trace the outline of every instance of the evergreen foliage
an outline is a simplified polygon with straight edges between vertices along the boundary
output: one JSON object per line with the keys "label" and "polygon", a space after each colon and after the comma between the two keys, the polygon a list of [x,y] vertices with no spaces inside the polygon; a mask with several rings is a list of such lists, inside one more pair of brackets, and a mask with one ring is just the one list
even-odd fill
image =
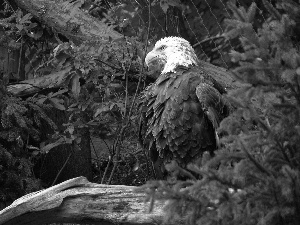
{"label": "evergreen foliage", "polygon": [[[255,2],[247,9],[231,3],[228,5],[232,12],[232,18],[226,20],[227,27],[226,36],[230,39],[238,37],[242,47],[231,51],[232,61],[238,65],[234,70],[236,77],[244,83],[243,87],[229,92],[228,98],[236,108],[234,112],[222,122],[218,131],[223,135],[221,139],[223,146],[214,158],[209,159],[204,155],[199,165],[190,165],[188,169],[199,175],[199,180],[190,175],[191,180],[184,181],[178,181],[173,184],[162,181],[150,182],[138,190],[148,192],[148,198],[151,202],[151,207],[155,207],[155,199],[167,199],[168,203],[165,209],[167,215],[166,221],[181,217],[186,224],[231,224],[279,224],[299,224],[300,220],[300,153],[300,128],[299,124],[300,108],[300,68],[299,41],[297,35],[297,26],[299,19],[300,5],[291,1],[278,1],[274,7],[268,0],[263,2],[268,13],[260,27],[252,27],[256,17],[257,8]],[[182,170],[175,165],[173,169]]]}

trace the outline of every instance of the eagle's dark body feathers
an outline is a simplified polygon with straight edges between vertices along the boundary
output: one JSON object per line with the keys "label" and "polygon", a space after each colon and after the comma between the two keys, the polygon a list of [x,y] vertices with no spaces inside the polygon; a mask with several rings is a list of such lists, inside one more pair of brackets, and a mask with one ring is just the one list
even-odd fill
{"label": "eagle's dark body feathers", "polygon": [[142,139],[149,149],[151,158],[156,166],[156,172],[161,179],[161,173],[157,167],[161,167],[162,172],[164,169],[164,164],[171,162],[171,160],[176,160],[178,164],[184,167],[190,162],[194,161],[202,155],[205,150],[212,154],[217,148],[217,142],[216,129],[222,119],[227,116],[229,112],[229,108],[221,95],[226,92],[224,88],[205,72],[202,67],[198,66],[176,66],[176,71],[172,71],[161,74],[158,78],[155,83],[148,87],[143,98],[143,114],[144,134]]}

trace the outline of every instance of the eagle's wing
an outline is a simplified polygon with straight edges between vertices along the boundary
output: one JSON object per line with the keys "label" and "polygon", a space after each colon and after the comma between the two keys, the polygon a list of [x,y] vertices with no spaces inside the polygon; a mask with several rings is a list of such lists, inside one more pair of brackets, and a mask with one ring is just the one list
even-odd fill
{"label": "eagle's wing", "polygon": [[227,104],[220,92],[209,84],[205,83],[200,83],[196,88],[196,94],[198,98],[204,112],[205,112],[212,123],[215,129],[217,128],[220,122],[226,115],[228,110],[227,108]]}
{"label": "eagle's wing", "polygon": [[216,139],[217,143],[217,146],[219,146],[218,136],[216,132],[216,130],[218,127],[221,121],[227,116],[228,116],[230,109],[228,102],[227,102],[219,91],[208,83],[200,83],[196,88],[196,94],[201,104],[202,109],[207,116],[208,118],[211,122],[215,130]]}

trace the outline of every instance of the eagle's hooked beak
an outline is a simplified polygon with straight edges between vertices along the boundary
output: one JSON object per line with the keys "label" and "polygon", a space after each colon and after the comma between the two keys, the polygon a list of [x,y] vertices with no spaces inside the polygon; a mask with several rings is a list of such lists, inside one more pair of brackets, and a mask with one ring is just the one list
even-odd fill
{"label": "eagle's hooked beak", "polygon": [[161,55],[156,53],[155,51],[150,51],[147,55],[145,59],[145,62],[149,70],[152,70],[161,72],[163,69],[166,63],[166,60],[162,59]]}
{"label": "eagle's hooked beak", "polygon": [[152,51],[150,51],[147,55],[145,59],[145,64],[146,62],[147,67],[151,66],[151,64],[152,64],[156,61],[158,57],[157,54],[156,54]]}

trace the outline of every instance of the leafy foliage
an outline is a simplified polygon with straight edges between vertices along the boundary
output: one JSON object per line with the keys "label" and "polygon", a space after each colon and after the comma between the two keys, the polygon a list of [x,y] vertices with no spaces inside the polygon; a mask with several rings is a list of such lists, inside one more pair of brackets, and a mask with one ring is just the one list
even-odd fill
{"label": "leafy foliage", "polygon": [[178,181],[174,184],[158,181],[149,183],[140,189],[146,191],[153,204],[153,199],[169,199],[168,203],[165,209],[168,215],[166,219],[181,218],[188,224],[299,224],[299,206],[300,202],[299,191],[300,180],[299,173],[300,157],[299,153],[300,141],[299,118],[300,112],[299,71],[300,61],[298,48],[299,42],[296,36],[298,20],[297,14],[300,9],[300,5],[291,1],[278,1],[275,7],[267,1],[263,1],[269,14],[257,31],[252,25],[255,19],[256,3],[252,4],[247,10],[230,3],[229,7],[233,13],[231,18],[227,20],[227,38],[239,37],[242,48],[231,51],[232,60],[239,65],[234,70],[236,76],[244,85],[240,88],[229,92],[228,97],[236,108],[234,112],[222,122],[219,131],[223,135],[222,139],[223,147],[214,158],[207,160],[204,156],[200,165],[190,165],[189,169],[199,176],[199,178],[186,181]]}
{"label": "leafy foliage", "polygon": [[[46,153],[58,145],[76,143],[81,142],[80,129],[89,129],[91,136],[102,139],[108,143],[109,155],[106,159],[98,158],[93,160],[95,170],[102,169],[108,158],[109,162],[106,166],[111,171],[111,164],[116,165],[124,160],[128,161],[129,155],[132,159],[132,153],[128,154],[127,149],[133,152],[137,150],[137,142],[134,136],[137,129],[136,83],[140,78],[139,72],[142,66],[142,47],[135,37],[129,38],[121,42],[111,40],[99,44],[97,50],[88,43],[83,43],[78,46],[70,42],[62,42],[58,34],[54,31],[46,28],[35,22],[30,14],[24,14],[20,11],[11,13],[11,21],[5,34],[10,41],[21,40],[24,45],[19,44],[16,49],[26,48],[26,74],[28,78],[39,77],[64,70],[71,71],[61,90],[37,95],[37,103],[51,106],[57,109],[65,111],[69,120],[63,124],[65,129],[55,133],[41,144],[41,152]],[[94,5],[90,5],[89,2],[82,4],[82,8],[89,9],[90,14],[110,24],[118,30],[126,32],[128,25],[126,21],[134,16],[134,7],[111,3],[104,5],[98,1],[94,1]],[[126,163],[126,170],[122,175],[126,181],[126,176],[132,176],[134,165],[139,169],[144,166],[140,164],[140,157],[136,157],[132,163]],[[128,146],[128,140],[124,141],[124,135],[134,143],[136,147]],[[111,182],[111,178],[106,174],[106,181]],[[145,180],[148,175],[134,180]],[[122,144],[122,154],[118,153]],[[143,152],[139,151],[140,155],[144,156]],[[117,176],[114,182],[119,182]],[[38,36],[31,36],[35,34],[41,34]]]}

